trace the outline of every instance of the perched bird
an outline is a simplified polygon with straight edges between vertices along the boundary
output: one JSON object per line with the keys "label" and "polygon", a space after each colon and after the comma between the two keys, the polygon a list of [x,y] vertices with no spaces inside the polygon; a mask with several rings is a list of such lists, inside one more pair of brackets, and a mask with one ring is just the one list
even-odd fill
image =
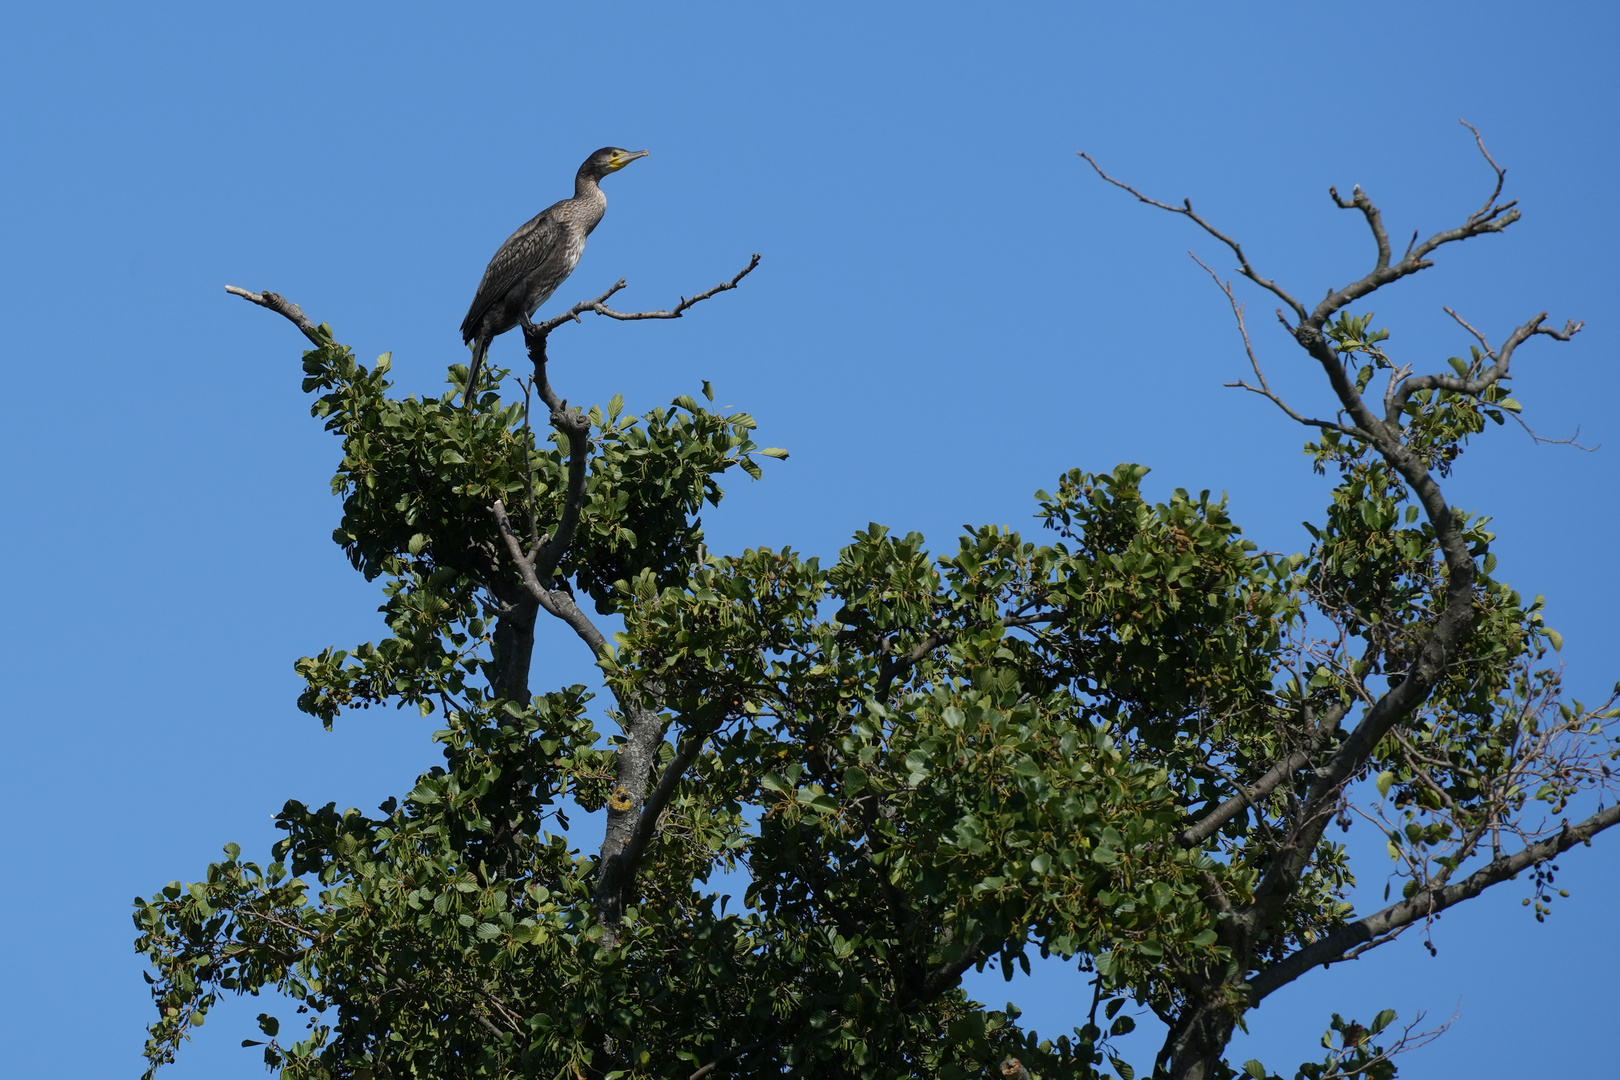
{"label": "perched bird", "polygon": [[490,341],[532,316],[573,271],[582,254],[587,237],[605,216],[606,197],[598,185],[601,178],[650,153],[606,146],[590,155],[576,173],[574,197],[555,203],[515,231],[499,248],[485,270],[462,328],[464,341],[474,346],[467,384],[466,400],[472,400]]}

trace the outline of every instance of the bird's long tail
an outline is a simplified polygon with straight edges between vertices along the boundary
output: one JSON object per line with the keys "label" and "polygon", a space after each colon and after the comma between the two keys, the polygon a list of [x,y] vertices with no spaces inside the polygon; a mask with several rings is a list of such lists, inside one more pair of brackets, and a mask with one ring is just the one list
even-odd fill
{"label": "bird's long tail", "polygon": [[470,364],[464,397],[464,404],[471,404],[475,397],[478,380],[482,372],[483,364],[488,345],[487,339],[480,337],[474,340],[473,347],[473,356]]}

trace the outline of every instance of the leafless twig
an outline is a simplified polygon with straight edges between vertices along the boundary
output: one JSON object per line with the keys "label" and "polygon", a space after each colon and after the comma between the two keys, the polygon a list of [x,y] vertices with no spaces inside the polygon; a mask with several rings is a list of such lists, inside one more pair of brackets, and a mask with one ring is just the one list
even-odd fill
{"label": "leafless twig", "polygon": [[307,318],[299,306],[272,292],[256,293],[228,284],[225,289],[228,293],[235,295],[280,314],[293,323],[318,348],[333,344],[329,334],[323,334],[319,328]]}
{"label": "leafless twig", "polygon": [[[1490,212],[1504,185],[1505,177],[1505,170],[1497,164],[1485,145],[1481,134],[1476,127],[1460,117],[1458,122],[1473,133],[1479,150],[1496,175],[1496,184],[1492,192],[1479,211],[1469,217],[1470,222],[1480,219]],[[1515,205],[1509,202],[1508,206]]]}
{"label": "leafless twig", "polygon": [[[1394,1043],[1366,1060],[1357,1060],[1356,1055],[1366,1035],[1358,1035],[1355,1028],[1347,1029],[1343,1034],[1344,1045],[1334,1053],[1332,1065],[1318,1080],[1357,1080],[1370,1074],[1372,1066],[1388,1061],[1400,1054],[1416,1049],[1433,1042],[1446,1033],[1459,1016],[1455,1013],[1444,1023],[1435,1028],[1413,1033],[1415,1029],[1424,1021],[1426,1014],[1420,1012],[1411,1023],[1406,1025]],[[1346,1062],[1351,1064],[1348,1072],[1345,1068]]]}
{"label": "leafless twig", "polygon": [[731,279],[689,298],[683,296],[673,309],[639,312],[620,312],[606,306],[606,301],[627,285],[625,279],[621,279],[597,298],[580,302],[568,310],[543,322],[533,324],[535,330],[543,337],[566,322],[579,322],[581,314],[590,312],[620,321],[679,318],[691,307],[720,293],[736,288],[742,279],[752,272],[759,264],[762,255],[755,253],[748,265]]}
{"label": "leafless twig", "polygon": [[1103,180],[1134,195],[1140,201],[1171,212],[1184,215],[1197,224],[1209,234],[1227,245],[1239,260],[1240,272],[1252,281],[1272,292],[1293,310],[1302,321],[1306,316],[1306,308],[1273,281],[1262,277],[1254,270],[1238,242],[1220,231],[1194,211],[1189,198],[1184,200],[1181,207],[1159,201],[1145,195],[1133,187],[1108,175],[1086,152],[1081,151],[1077,154],[1090,165]]}
{"label": "leafless twig", "polygon": [[1274,403],[1289,417],[1302,425],[1328,430],[1336,430],[1355,437],[1364,437],[1364,433],[1335,421],[1328,421],[1304,417],[1293,409],[1271,389],[1256,355],[1246,327],[1244,308],[1236,299],[1230,283],[1222,280],[1212,269],[1189,250],[1189,255],[1211,278],[1228,300],[1253,370],[1260,384],[1258,388],[1242,380],[1223,384],[1229,387],[1243,389],[1261,395]]}

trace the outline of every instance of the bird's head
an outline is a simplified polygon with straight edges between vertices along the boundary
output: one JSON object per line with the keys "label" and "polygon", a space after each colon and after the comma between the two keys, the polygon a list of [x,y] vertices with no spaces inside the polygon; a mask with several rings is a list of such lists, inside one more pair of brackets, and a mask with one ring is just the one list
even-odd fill
{"label": "bird's head", "polygon": [[649,150],[631,151],[615,147],[605,147],[594,152],[581,166],[579,174],[599,179],[611,173],[618,171],[637,158],[649,156]]}

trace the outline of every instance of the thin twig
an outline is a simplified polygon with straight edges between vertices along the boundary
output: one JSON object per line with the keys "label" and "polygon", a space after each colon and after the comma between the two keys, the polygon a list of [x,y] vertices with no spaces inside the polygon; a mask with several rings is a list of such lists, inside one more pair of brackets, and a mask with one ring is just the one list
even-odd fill
{"label": "thin twig", "polygon": [[1460,117],[1459,122],[1473,133],[1479,150],[1496,175],[1496,183],[1492,193],[1482,206],[1481,210],[1470,216],[1470,222],[1480,218],[1489,212],[1502,190],[1505,180],[1505,169],[1498,165],[1484,144],[1481,133],[1475,126]]}
{"label": "thin twig", "polygon": [[1260,383],[1258,388],[1241,380],[1224,384],[1228,387],[1244,389],[1264,397],[1271,401],[1292,419],[1303,425],[1326,430],[1336,430],[1354,437],[1363,437],[1363,433],[1340,423],[1304,417],[1293,409],[1271,389],[1258,360],[1246,327],[1244,308],[1236,299],[1230,282],[1223,282],[1214,270],[1197,257],[1195,253],[1188,251],[1189,255],[1211,278],[1228,300],[1253,370]]}
{"label": "thin twig", "polygon": [[1272,292],[1293,310],[1302,321],[1306,316],[1306,308],[1272,280],[1261,277],[1252,267],[1238,242],[1218,230],[1193,210],[1190,199],[1183,200],[1183,204],[1179,207],[1150,198],[1131,186],[1110,176],[1083,150],[1077,154],[1088,163],[1103,180],[1134,195],[1140,201],[1171,212],[1184,215],[1196,223],[1208,233],[1228,246],[1238,258],[1241,273],[1252,281]]}

